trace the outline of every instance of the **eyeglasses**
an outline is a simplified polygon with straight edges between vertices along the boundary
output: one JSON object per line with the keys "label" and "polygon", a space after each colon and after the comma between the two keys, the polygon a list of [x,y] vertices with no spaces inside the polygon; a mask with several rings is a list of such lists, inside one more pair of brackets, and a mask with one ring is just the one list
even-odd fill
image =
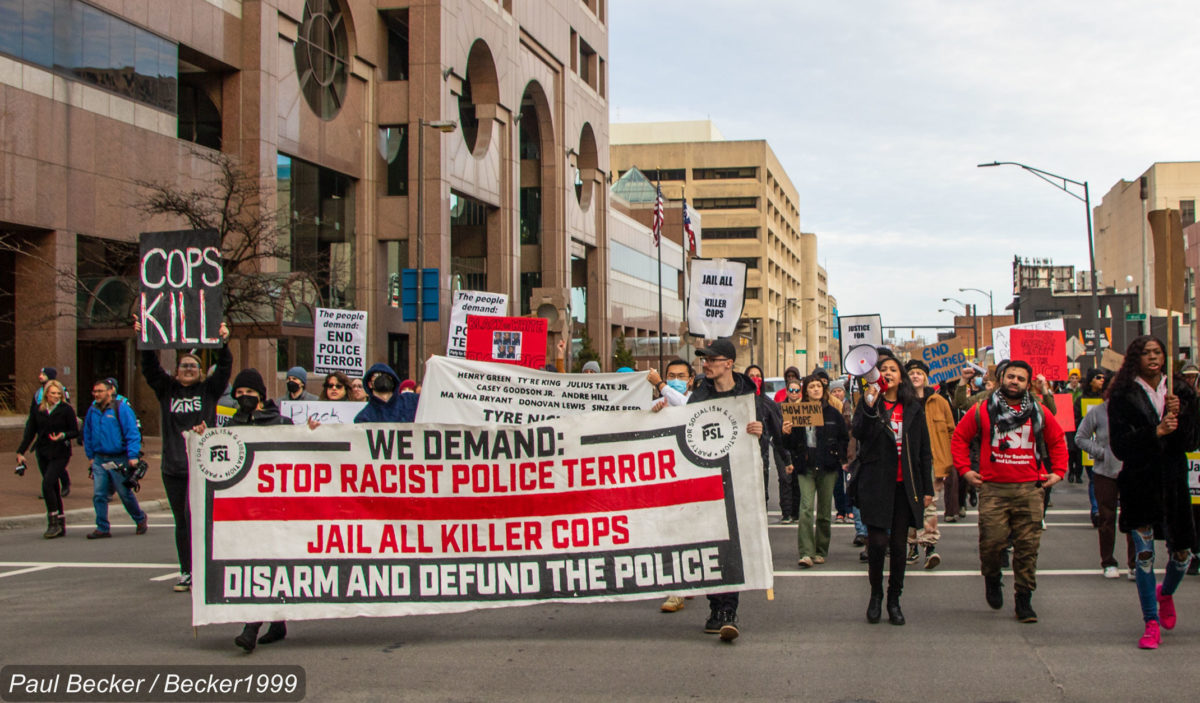
{"label": "eyeglasses", "polygon": [[183,369],[200,369],[199,365],[195,363],[186,362],[178,365],[178,368]]}
{"label": "eyeglasses", "polygon": [[702,358],[702,363],[706,364],[725,361],[730,361],[730,359],[724,357],[706,356]]}
{"label": "eyeglasses", "polygon": [[800,388],[788,388],[787,391],[789,393],[800,393],[802,389]]}
{"label": "eyeglasses", "polygon": [[344,389],[345,385],[338,383],[334,383],[325,383],[324,386],[325,389]]}

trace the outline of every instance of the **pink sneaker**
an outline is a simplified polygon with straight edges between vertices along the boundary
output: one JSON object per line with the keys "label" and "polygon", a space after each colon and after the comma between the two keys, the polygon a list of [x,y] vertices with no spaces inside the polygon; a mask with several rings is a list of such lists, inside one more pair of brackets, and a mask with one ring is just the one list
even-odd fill
{"label": "pink sneaker", "polygon": [[1161,636],[1158,621],[1150,621],[1145,623],[1145,631],[1142,637],[1138,641],[1138,647],[1142,649],[1157,649],[1161,641]]}
{"label": "pink sneaker", "polygon": [[1177,620],[1176,612],[1173,600],[1173,596],[1162,594],[1162,584],[1157,586],[1156,592],[1159,615],[1159,621],[1164,629],[1171,630],[1175,627]]}

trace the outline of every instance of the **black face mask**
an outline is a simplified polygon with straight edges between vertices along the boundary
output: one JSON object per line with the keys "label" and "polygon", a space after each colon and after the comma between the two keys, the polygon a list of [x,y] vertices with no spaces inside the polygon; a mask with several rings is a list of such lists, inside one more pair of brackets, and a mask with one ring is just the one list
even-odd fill
{"label": "black face mask", "polygon": [[298,392],[301,388],[301,385],[297,382],[293,380],[289,380],[286,384],[286,387],[289,393],[294,394]]}
{"label": "black face mask", "polygon": [[396,387],[396,381],[390,376],[386,374],[380,373],[373,378],[372,383],[372,387],[375,391],[384,392],[392,392]]}
{"label": "black face mask", "polygon": [[248,395],[241,395],[236,399],[239,407],[242,411],[251,412],[257,409],[260,400],[255,396],[246,394]]}

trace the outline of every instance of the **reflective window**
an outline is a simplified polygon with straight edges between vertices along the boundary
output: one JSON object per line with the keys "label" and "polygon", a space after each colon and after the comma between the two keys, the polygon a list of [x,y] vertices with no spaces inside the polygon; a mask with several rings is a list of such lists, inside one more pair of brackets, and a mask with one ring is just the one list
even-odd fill
{"label": "reflective window", "polygon": [[341,8],[337,0],[306,0],[303,16],[294,50],[294,57],[302,93],[311,108],[322,120],[331,120],[339,113],[346,97],[348,69],[348,37]]}
{"label": "reflective window", "polygon": [[105,89],[171,112],[176,109],[177,45],[78,0],[0,0],[0,51],[37,65],[63,73]]}
{"label": "reflective window", "polygon": [[407,125],[380,126],[379,144],[381,153],[387,165],[387,175],[386,196],[404,196],[408,194],[408,187],[409,175],[408,168],[409,148],[407,136],[408,129]]}
{"label": "reflective window", "polygon": [[282,154],[277,155],[277,182],[278,202],[287,217],[285,225],[289,233],[290,267],[292,271],[308,272],[316,285],[323,307],[352,309],[354,305],[354,210],[352,192],[352,180],[349,176]]}
{"label": "reflective window", "polygon": [[[610,242],[610,262],[613,270],[621,272],[657,286],[658,282],[657,269],[658,265],[657,258],[644,254],[617,242]],[[662,290],[671,294],[677,293],[678,270],[666,263],[662,263]]]}

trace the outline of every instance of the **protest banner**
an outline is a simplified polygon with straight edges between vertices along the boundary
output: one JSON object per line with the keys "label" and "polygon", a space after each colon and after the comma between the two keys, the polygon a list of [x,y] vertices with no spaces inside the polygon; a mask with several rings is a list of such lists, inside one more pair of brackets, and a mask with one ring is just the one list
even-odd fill
{"label": "protest banner", "polygon": [[781,403],[781,407],[784,422],[791,422],[794,427],[822,426],[824,422],[822,403],[817,402],[798,402],[794,403]]}
{"label": "protest banner", "polygon": [[772,588],[759,441],[745,430],[755,416],[753,397],[741,396],[649,412],[592,413],[519,427],[406,424],[219,428],[187,435],[193,555],[192,624],[443,613],[549,602],[599,602]]}
{"label": "protest banner", "polygon": [[1062,318],[1049,319],[996,328],[992,330],[993,351],[995,363],[1012,358],[1010,354],[1010,336],[1012,331],[1018,329],[1052,331],[1064,331],[1064,354],[1065,352],[1065,327]]}
{"label": "protest banner", "polygon": [[450,318],[446,355],[450,357],[465,358],[467,339],[467,315],[474,315],[498,317],[507,315],[508,301],[508,294],[481,291],[457,290],[455,293]]}
{"label": "protest banner", "polygon": [[291,420],[293,424],[305,424],[310,418],[314,418],[322,424],[353,424],[355,416],[366,407],[367,403],[360,401],[324,401],[284,400],[279,403],[280,415]]}
{"label": "protest banner", "polygon": [[546,361],[546,347],[548,324],[546,318],[522,317],[479,316],[468,314],[467,319],[467,340],[465,353],[468,360],[495,362],[542,370]]}
{"label": "protest banner", "polygon": [[1190,452],[1186,454],[1188,462],[1188,483],[1191,500],[1192,505],[1200,504],[1200,452]]}
{"label": "protest banner", "polygon": [[162,232],[145,232],[140,235],[139,292],[135,313],[142,330],[137,339],[137,349],[175,349],[213,348],[222,346],[218,334],[223,317],[223,285],[224,277],[219,235],[216,230],[182,230]]}
{"label": "protest banner", "polygon": [[228,424],[229,420],[236,412],[238,408],[221,405],[216,406],[216,427],[222,427]]}
{"label": "protest banner", "polygon": [[1068,377],[1065,331],[1052,331],[1017,329],[1010,332],[1010,359],[1027,361],[1033,369],[1033,378],[1043,374],[1048,381],[1066,381]]}
{"label": "protest banner", "polygon": [[843,362],[843,368],[852,368],[852,364],[848,362],[847,356],[853,348],[863,345],[878,347],[883,345],[883,331],[880,314],[867,314],[869,315],[839,316],[838,321],[840,352]]}
{"label": "protest banner", "polygon": [[415,422],[440,422],[470,424],[523,424],[587,412],[649,409],[652,403],[652,390],[647,381],[648,372],[589,374],[561,374],[500,364],[454,359],[434,355],[428,360]]}
{"label": "protest banner", "polygon": [[1103,349],[1100,364],[1101,368],[1105,369],[1114,373],[1118,371],[1123,363],[1124,359],[1124,355],[1109,349]]}
{"label": "protest banner", "polygon": [[746,278],[746,267],[744,263],[721,258],[713,259],[696,259],[691,260],[691,268],[688,307],[688,329],[690,335],[710,339],[732,336],[744,306]]}
{"label": "protest banner", "polygon": [[1073,395],[1070,393],[1057,393],[1053,395],[1055,404],[1055,411],[1054,416],[1063,432],[1067,433],[1075,431],[1076,426],[1074,414]]}
{"label": "protest banner", "polygon": [[[1080,398],[1081,414],[1081,419],[1087,416],[1091,409],[1102,404],[1104,402],[1102,398]],[[1085,466],[1093,466],[1095,461],[1087,452],[1081,450],[1082,458],[1082,464]],[[1056,402],[1058,397],[1056,394]]]}
{"label": "protest banner", "polygon": [[363,376],[366,368],[367,313],[363,311],[316,308],[314,323],[314,345],[313,369],[315,374],[328,374],[340,371],[353,378]]}
{"label": "protest banner", "polygon": [[957,378],[967,362],[963,343],[957,339],[952,339],[927,346],[921,349],[919,356],[929,367],[928,379],[930,384],[936,385]]}

